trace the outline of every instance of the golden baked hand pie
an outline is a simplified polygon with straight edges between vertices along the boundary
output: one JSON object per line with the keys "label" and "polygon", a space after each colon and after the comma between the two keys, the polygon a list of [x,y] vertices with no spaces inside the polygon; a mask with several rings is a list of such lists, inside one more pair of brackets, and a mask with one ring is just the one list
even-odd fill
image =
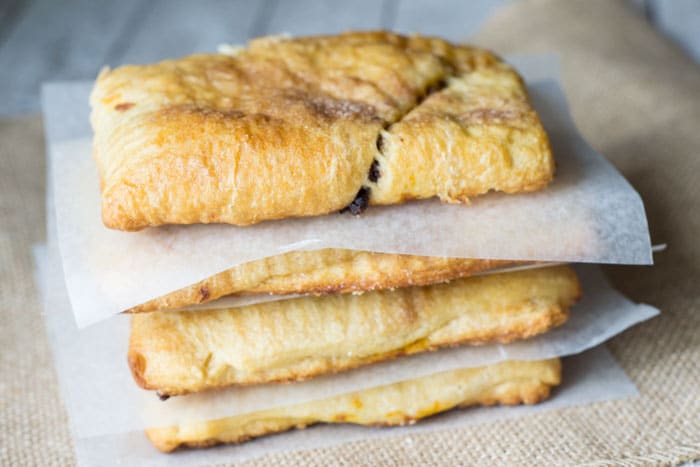
{"label": "golden baked hand pie", "polygon": [[293,294],[318,294],[360,292],[441,283],[500,267],[518,264],[513,261],[431,257],[375,253],[355,250],[333,249],[323,249],[311,251],[295,251],[242,264],[227,270],[194,284],[132,308],[127,312],[141,312],[174,309],[209,302],[227,295],[266,294],[282,295]]}
{"label": "golden baked hand pie", "polygon": [[205,447],[221,443],[240,443],[256,437],[296,428],[301,429],[317,423],[350,423],[375,426],[403,425],[457,407],[503,404],[512,405],[521,403],[534,404],[549,397],[551,387],[560,384],[561,366],[559,359],[540,361],[509,361],[483,367],[449,371],[394,384],[283,408],[269,410],[214,420],[146,430],[147,436],[160,451],[169,452],[182,446]]}
{"label": "golden baked hand pie", "polygon": [[126,66],[100,73],[91,96],[94,150],[101,182],[103,221],[107,227],[134,231],[148,226],[216,222],[247,225],[270,219],[328,214],[348,207],[356,214],[368,205],[395,204],[410,199],[437,197],[443,200],[466,202],[469,197],[495,190],[511,193],[541,189],[552,179],[554,167],[548,140],[517,73],[490,52],[422,36],[407,37],[385,32],[356,32],[337,35],[282,39],[276,37],[257,39],[235,55],[197,55],[150,65]]}
{"label": "golden baked hand pie", "polygon": [[580,297],[580,287],[575,274],[567,265],[465,278],[447,284],[370,292],[360,295],[329,295],[263,303],[234,309],[140,313],[133,315],[128,359],[135,381],[144,388],[156,390],[162,395],[178,395],[226,386],[302,380],[318,375],[346,370],[402,355],[408,355],[459,344],[504,343],[542,333],[566,321],[569,307]]}

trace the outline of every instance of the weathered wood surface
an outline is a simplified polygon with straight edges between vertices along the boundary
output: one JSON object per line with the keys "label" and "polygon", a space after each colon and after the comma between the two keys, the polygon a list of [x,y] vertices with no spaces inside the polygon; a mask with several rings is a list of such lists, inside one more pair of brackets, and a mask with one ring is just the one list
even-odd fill
{"label": "weathered wood surface", "polygon": [[[260,0],[152,0],[148,1],[134,0],[0,0],[0,117],[38,111],[40,85],[45,81],[93,78],[103,65],[113,66],[125,63],[143,63],[196,52],[214,51],[219,43],[244,43],[249,37],[284,32],[295,34],[332,33],[350,29],[368,29],[387,28],[405,32],[418,32],[438,35],[455,40],[467,38],[495,9],[513,0]],[[636,8],[700,61],[700,0],[627,0]]]}

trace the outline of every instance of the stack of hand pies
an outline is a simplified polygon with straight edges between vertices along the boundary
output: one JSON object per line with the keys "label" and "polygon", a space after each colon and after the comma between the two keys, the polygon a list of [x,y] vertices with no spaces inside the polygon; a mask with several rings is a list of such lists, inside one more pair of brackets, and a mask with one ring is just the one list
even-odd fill
{"label": "stack of hand pies", "polygon": [[[554,163],[546,134],[516,71],[488,51],[421,36],[408,37],[384,32],[355,32],[332,36],[295,38],[265,37],[229,54],[197,55],[145,66],[126,66],[100,73],[91,97],[95,155],[101,180],[102,218],[108,228],[132,231],[169,224],[228,223],[239,227],[293,217],[361,215],[366,208],[434,197],[465,210],[468,199],[492,191],[516,193],[546,189],[554,174]],[[567,265],[497,272],[514,261],[411,256],[338,249],[292,252],[243,264],[128,310],[133,314],[128,360],[136,383],[164,398],[238,385],[289,384],[382,361],[455,346],[510,342],[544,333],[566,321],[569,308],[581,295],[577,276]],[[322,422],[388,426],[404,424],[460,406],[531,403],[543,400],[560,381],[560,361],[541,361],[508,361],[483,367],[455,370],[307,403],[229,417],[147,430],[147,435],[159,450],[234,442]],[[234,308],[182,309],[226,296],[257,294],[304,296]]]}

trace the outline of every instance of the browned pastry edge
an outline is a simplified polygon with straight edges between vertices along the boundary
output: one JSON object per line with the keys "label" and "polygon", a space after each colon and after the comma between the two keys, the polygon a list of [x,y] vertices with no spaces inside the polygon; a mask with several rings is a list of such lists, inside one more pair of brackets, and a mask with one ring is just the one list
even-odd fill
{"label": "browned pastry edge", "polygon": [[[213,438],[205,441],[183,442],[175,445],[163,441],[156,437],[153,430],[145,430],[146,435],[149,439],[161,452],[168,453],[183,448],[206,448],[221,444],[240,444],[259,437],[297,429],[303,429],[327,422],[319,422],[315,423],[294,425],[280,429],[275,428],[273,423],[267,425],[263,424],[259,430],[251,432],[250,434],[233,439],[219,439]],[[543,383],[527,389],[526,393],[517,393],[515,389],[510,394],[493,395],[485,394],[484,399],[476,402],[460,405],[432,415],[435,416],[451,410],[464,409],[477,406],[491,406],[500,405],[511,406],[523,404],[533,405],[548,399],[551,393],[551,386]],[[383,428],[410,425],[431,416],[431,415],[421,418],[407,416],[399,423],[376,423],[364,426]],[[337,423],[343,423],[343,419],[339,419]]]}
{"label": "browned pastry edge", "polygon": [[322,249],[311,251],[296,251],[241,264],[198,282],[126,310],[130,313],[170,310],[213,301],[225,296],[235,296],[261,294],[272,295],[311,294],[319,295],[368,291],[427,285],[446,282],[497,268],[528,263],[523,261],[453,258],[390,254],[334,249]]}
{"label": "browned pastry edge", "polygon": [[[233,309],[133,314],[128,359],[134,378],[140,386],[170,396],[230,386],[299,381],[323,374],[339,372],[391,358],[465,344],[475,345],[494,342],[506,343],[540,334],[566,321],[569,307],[581,296],[580,285],[573,270],[565,265],[462,279],[449,284],[366,293],[360,296],[338,295],[300,298],[281,302],[271,302]],[[327,339],[313,339],[326,329],[336,329]],[[344,336],[343,341],[336,341],[338,331]]]}
{"label": "browned pastry edge", "polygon": [[[545,365],[555,373],[554,378],[534,375],[525,378],[519,377],[497,383],[482,392],[475,398],[468,398],[460,402],[443,405],[437,399],[433,402],[425,401],[423,408],[416,413],[409,414],[410,409],[394,411],[382,416],[381,412],[374,414],[374,421],[366,421],[354,420],[355,416],[337,413],[327,420],[310,420],[308,416],[302,419],[291,417],[284,419],[284,417],[254,419],[243,424],[243,433],[235,435],[228,435],[224,432],[225,428],[217,430],[216,427],[236,419],[237,417],[206,422],[204,427],[207,434],[196,436],[203,439],[188,439],[187,434],[182,435],[178,426],[148,429],[145,432],[150,441],[162,452],[171,452],[180,448],[203,448],[225,443],[242,443],[255,438],[275,433],[279,433],[293,429],[301,429],[321,423],[349,423],[377,427],[403,426],[440,413],[458,408],[481,406],[529,404],[535,404],[549,398],[552,387],[560,384],[561,372],[561,364],[558,358],[546,361],[525,363],[529,365]],[[357,401],[361,401],[362,394],[383,389],[375,388],[357,392]],[[504,362],[490,366],[495,368],[517,362]],[[330,400],[340,399],[347,396],[342,395]],[[403,403],[406,407],[411,401]],[[309,406],[315,402],[303,404]],[[374,407],[378,411],[382,408]],[[456,373],[461,370],[452,370]]]}
{"label": "browned pastry edge", "polygon": [[[305,381],[321,375],[331,375],[355,369],[364,366],[424,352],[430,352],[467,345],[505,344],[539,335],[565,323],[568,318],[568,307],[552,306],[546,310],[534,321],[528,321],[527,325],[510,329],[504,333],[496,332],[486,335],[481,335],[476,339],[471,335],[458,337],[436,344],[426,344],[427,339],[422,339],[403,348],[391,352],[374,355],[361,359],[347,359],[334,362],[334,367],[319,365],[303,372],[296,372],[293,376],[281,378],[265,378],[253,379],[243,382],[237,382],[235,386],[247,386],[270,383],[284,384]],[[142,388],[148,390],[157,390],[159,397],[184,396],[192,391],[169,391],[159,387],[151,385],[143,376],[145,361],[143,355],[133,351],[130,346],[127,359],[129,367],[135,382]],[[205,390],[215,390],[230,386],[230,382],[219,385],[210,385]],[[580,294],[574,300],[579,300]]]}

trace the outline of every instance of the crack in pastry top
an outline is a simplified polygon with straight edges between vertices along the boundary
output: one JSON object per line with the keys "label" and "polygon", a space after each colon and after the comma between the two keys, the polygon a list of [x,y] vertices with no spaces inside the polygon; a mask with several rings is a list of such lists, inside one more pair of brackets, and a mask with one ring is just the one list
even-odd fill
{"label": "crack in pastry top", "polygon": [[[345,208],[341,210],[341,213],[348,211],[355,216],[359,215],[369,207],[369,198],[371,194],[371,187],[366,186],[371,183],[377,183],[381,175],[381,169],[379,161],[375,158],[372,162],[367,172],[368,173],[366,181],[359,190],[354,200]],[[384,131],[388,131],[394,123],[398,123],[411,111],[417,108],[431,95],[441,91],[447,87],[447,77],[444,77],[434,83],[429,85],[421,96],[419,96],[414,106],[410,108],[395,122],[385,124]],[[376,140],[376,147],[380,154],[384,156],[384,138],[380,130]]]}

